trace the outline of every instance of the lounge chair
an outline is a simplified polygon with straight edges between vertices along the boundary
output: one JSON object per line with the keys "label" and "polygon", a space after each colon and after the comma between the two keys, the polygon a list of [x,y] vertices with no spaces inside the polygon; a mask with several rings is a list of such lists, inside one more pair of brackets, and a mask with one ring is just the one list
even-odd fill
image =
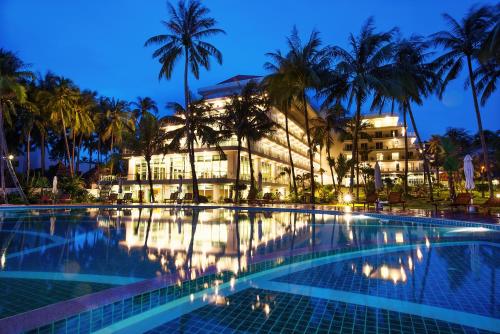
{"label": "lounge chair", "polygon": [[59,199],[59,203],[63,204],[67,204],[71,203],[72,199],[71,201],[71,195],[69,194],[62,194]]}
{"label": "lounge chair", "polygon": [[[364,201],[360,202],[360,204],[363,204],[363,208],[364,210],[367,206],[368,210],[371,204],[372,205],[376,208],[376,204],[378,200],[378,195],[377,193],[373,193],[367,195]],[[354,207],[354,202],[353,205]]]}
{"label": "lounge chair", "polygon": [[390,192],[388,197],[388,201],[389,209],[392,210],[392,207],[393,205],[402,204],[403,208],[404,211],[405,209],[405,202],[402,197],[402,192]]}
{"label": "lounge chair", "polygon": [[168,199],[164,199],[164,202],[165,204],[170,203],[175,203],[178,199],[178,194],[180,193],[176,192],[172,192],[170,195],[170,196]]}
{"label": "lounge chair", "polygon": [[262,198],[262,199],[261,203],[264,204],[272,204],[274,202],[273,198],[272,193],[265,193]]}
{"label": "lounge chair", "polygon": [[486,209],[486,211],[489,215],[491,212],[491,208],[499,208],[500,206],[500,198],[498,198],[492,197],[494,198],[490,198],[479,207],[482,208]]}
{"label": "lounge chair", "polygon": [[53,199],[49,196],[45,194],[42,194],[39,200],[40,205],[41,204],[51,204],[53,203]]}
{"label": "lounge chair", "polygon": [[223,202],[226,203],[233,203],[233,199],[231,198],[224,198]]}
{"label": "lounge chair", "polygon": [[182,199],[182,202],[192,202],[193,200],[193,194],[191,193],[186,193]]}
{"label": "lounge chair", "polygon": [[118,203],[118,194],[116,193],[110,193],[106,200],[105,201],[106,204],[113,204]]}
{"label": "lounge chair", "polygon": [[471,204],[472,196],[470,193],[459,193],[455,198],[450,204],[450,206],[452,209],[457,208],[461,206],[465,207],[465,210]]}

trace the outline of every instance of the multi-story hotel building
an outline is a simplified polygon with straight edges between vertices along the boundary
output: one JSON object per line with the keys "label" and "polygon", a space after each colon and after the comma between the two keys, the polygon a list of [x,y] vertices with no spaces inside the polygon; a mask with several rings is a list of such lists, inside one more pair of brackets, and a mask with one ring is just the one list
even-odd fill
{"label": "multi-story hotel building", "polygon": [[[361,123],[369,123],[363,129],[359,137],[359,160],[361,164],[368,164],[373,168],[378,160],[383,178],[389,177],[395,179],[404,174],[405,162],[404,127],[399,120],[399,115],[387,113],[380,114],[376,114],[368,114],[362,116]],[[423,183],[423,162],[421,159],[416,142],[416,138],[413,133],[409,132],[407,134],[409,156],[408,157],[408,180],[409,184],[416,184]],[[342,141],[344,142],[336,141],[342,145],[335,145],[332,151],[332,155],[336,157],[341,153],[345,154],[349,160],[352,156],[352,147],[353,143],[352,138],[347,138]],[[345,186],[349,184],[348,176],[344,181]]]}
{"label": "multi-story hotel building", "polygon": [[[276,124],[274,132],[252,145],[252,156],[255,178],[261,188],[262,193],[271,193],[286,196],[289,192],[290,179],[285,169],[290,166],[285,129],[285,116],[281,111],[273,107],[268,112],[270,117]],[[208,147],[195,144],[195,166],[199,184],[200,194],[205,196],[212,201],[221,201],[225,198],[231,197],[236,176],[237,154],[237,142],[235,137],[220,145],[226,155],[226,160],[221,159],[220,155],[215,147]],[[192,193],[191,172],[187,151],[182,150],[178,152],[153,156],[151,162],[155,196],[160,201],[169,198],[172,192],[177,192],[182,175],[182,193]],[[309,170],[308,147],[307,149],[303,112],[293,109],[289,113],[289,130],[292,153],[296,175],[307,174]],[[216,85],[199,89],[198,93],[220,113],[224,112],[225,105],[233,94],[237,94],[245,84],[252,80],[260,81],[263,77],[238,75]],[[124,192],[133,192],[133,198],[137,198],[140,187],[136,179],[137,174],[142,181],[142,190],[147,193],[150,187],[146,186],[147,174],[146,162],[142,156],[128,156],[128,176],[124,184]],[[242,183],[249,185],[250,173],[247,145],[244,141],[241,156],[240,178]],[[320,166],[320,158],[317,152],[314,158],[315,171],[319,176]],[[308,105],[310,118],[317,117],[315,110]],[[248,194],[246,189],[243,193],[243,199]],[[164,131],[170,130],[168,125]]]}

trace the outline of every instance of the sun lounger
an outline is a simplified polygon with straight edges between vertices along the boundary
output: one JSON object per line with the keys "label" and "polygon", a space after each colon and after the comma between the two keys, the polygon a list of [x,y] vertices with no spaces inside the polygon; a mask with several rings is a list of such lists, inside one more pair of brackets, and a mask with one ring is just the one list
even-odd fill
{"label": "sun lounger", "polygon": [[164,202],[165,204],[170,203],[175,203],[178,199],[178,194],[180,193],[176,192],[172,192],[170,195],[170,196],[168,199],[164,199]]}
{"label": "sun lounger", "polygon": [[479,207],[485,209],[489,215],[491,211],[491,208],[499,208],[500,206],[500,198],[497,198],[493,197],[495,198],[490,198],[484,203]]}
{"label": "sun lounger", "polygon": [[[375,207],[378,200],[378,194],[376,193],[372,193],[374,194],[368,194],[365,199],[364,201],[360,202],[360,204],[363,204],[363,209],[368,208],[369,210],[370,205],[373,205]],[[354,202],[353,205],[354,207]]]}
{"label": "sun lounger", "polygon": [[41,204],[52,204],[53,202],[52,198],[49,196],[45,194],[42,194],[39,200],[40,205]]}
{"label": "sun lounger", "polygon": [[402,197],[402,192],[390,192],[388,198],[388,204],[391,211],[393,205],[402,204],[403,208],[404,211],[405,207],[405,202]]}
{"label": "sun lounger", "polygon": [[471,204],[472,197],[470,193],[459,193],[455,198],[450,204],[452,210],[454,209],[462,206],[466,208]]}
{"label": "sun lounger", "polygon": [[63,204],[67,204],[71,203],[71,195],[69,194],[62,194],[59,199],[59,203]]}
{"label": "sun lounger", "polygon": [[128,203],[132,203],[132,193],[125,193],[121,201],[121,202],[125,204]]}

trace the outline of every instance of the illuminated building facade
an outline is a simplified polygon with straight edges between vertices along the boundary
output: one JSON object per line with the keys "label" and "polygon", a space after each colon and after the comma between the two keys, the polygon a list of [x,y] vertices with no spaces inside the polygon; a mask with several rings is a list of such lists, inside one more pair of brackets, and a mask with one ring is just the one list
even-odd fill
{"label": "illuminated building facade", "polygon": [[[285,116],[281,111],[273,107],[268,112],[270,117],[276,124],[274,133],[270,134],[252,145],[252,156],[254,171],[254,176],[262,194],[272,193],[283,198],[289,193],[290,177],[287,171],[290,165],[285,130]],[[220,145],[226,156],[223,160],[215,147],[208,147],[195,143],[195,161],[200,193],[212,201],[219,202],[232,196],[233,189],[236,176],[237,154],[237,141],[235,136]],[[192,193],[191,179],[191,170],[187,151],[183,150],[177,153],[153,156],[151,162],[154,185],[155,198],[160,202],[164,199],[168,199],[173,192],[177,193],[182,176],[182,194]],[[225,106],[231,96],[238,93],[244,85],[251,81],[260,81],[263,77],[239,75],[216,85],[199,89],[199,94],[215,109],[214,113],[223,113]],[[292,153],[296,175],[308,173],[309,169],[308,151],[303,123],[304,119],[302,112],[293,108],[289,113],[289,130]],[[146,162],[142,156],[128,156],[128,176],[124,184],[124,192],[132,192],[134,198],[138,198],[138,193],[141,188],[147,195],[149,188],[146,184],[147,176]],[[247,185],[247,189],[243,191],[242,198],[246,198],[250,177],[250,168],[246,142],[243,141],[241,157],[240,182]],[[320,164],[319,153],[316,153],[314,159],[315,170],[319,176]],[[316,112],[308,105],[310,118],[317,117]],[[142,184],[142,189],[136,181],[136,174],[140,177]],[[170,130],[168,125],[165,131]]]}
{"label": "illuminated building facade", "polygon": [[[382,114],[363,115],[361,122],[367,125],[363,127],[359,137],[359,160],[361,165],[369,165],[373,168],[378,160],[383,178],[389,177],[395,179],[404,174],[405,164],[405,152],[404,133],[406,130],[399,120],[399,116],[395,114],[391,115],[390,113]],[[408,181],[410,185],[422,184],[424,179],[423,170],[423,161],[420,156],[417,145],[415,133],[407,132],[408,148]],[[350,160],[352,156],[352,148],[353,142],[351,138],[347,138],[342,141],[336,141],[342,144],[333,146],[332,155],[336,157],[342,152]],[[342,181],[345,185],[349,184],[348,176]],[[360,175],[360,183],[362,179]]]}

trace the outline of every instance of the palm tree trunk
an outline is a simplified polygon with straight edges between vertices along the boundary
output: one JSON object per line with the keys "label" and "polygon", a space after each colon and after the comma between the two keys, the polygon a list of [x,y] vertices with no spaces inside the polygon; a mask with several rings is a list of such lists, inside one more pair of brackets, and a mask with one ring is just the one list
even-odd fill
{"label": "palm tree trunk", "polygon": [[[352,135],[352,162],[350,168],[350,193],[354,192],[353,191],[354,183],[354,172],[357,155],[358,135],[359,128],[358,128],[360,120],[361,104],[361,100],[357,96],[356,101],[356,110],[355,121],[354,132]],[[356,200],[359,200],[359,190],[358,188]]]}
{"label": "palm tree trunk", "polygon": [[8,202],[6,191],[5,180],[5,165],[6,153],[8,152],[4,152],[4,142],[5,134],[4,129],[2,105],[0,101],[0,155],[0,183],[2,194],[3,199],[3,203],[7,204]]}
{"label": "palm tree trunk", "polygon": [[148,178],[150,189],[150,202],[153,203],[155,202],[153,187],[153,183],[152,176],[151,167],[150,163],[151,157],[145,157],[146,162],[147,166],[148,174]]}
{"label": "palm tree trunk", "polygon": [[310,203],[313,204],[315,203],[315,188],[314,173],[314,169],[313,158],[314,154],[311,143],[311,139],[309,125],[309,119],[307,109],[307,102],[305,90],[303,90],[302,93],[303,105],[303,109],[305,121],[305,125],[307,138],[308,151],[309,155],[310,171],[310,182],[311,192]]}
{"label": "palm tree trunk", "polygon": [[199,203],[199,195],[198,182],[196,172],[195,162],[194,141],[192,140],[187,140],[189,141],[188,145],[189,157],[191,168],[192,179],[193,195],[193,202],[195,203]]}
{"label": "palm tree trunk", "polygon": [[60,108],[60,115],[62,123],[63,130],[63,134],[68,162],[70,170],[70,175],[73,176],[74,174],[71,162],[71,158],[68,140],[66,133],[66,126],[63,113],[62,110],[62,108]]}
{"label": "palm tree trunk", "polygon": [[238,141],[237,148],[237,161],[236,168],[235,189],[235,203],[238,203],[239,201],[239,192],[240,184],[239,186],[240,176],[240,169],[241,149],[241,138],[238,138],[237,141]]}
{"label": "palm tree trunk", "polygon": [[481,142],[482,149],[483,151],[483,155],[485,170],[487,177],[489,189],[489,197],[493,199],[493,189],[492,178],[490,172],[489,160],[488,155],[488,151],[484,135],[482,123],[481,116],[477,99],[477,93],[473,75],[471,58],[470,55],[467,55],[467,60],[469,75],[469,79],[471,86],[475,110],[478,126],[478,130]]}
{"label": "palm tree trunk", "polygon": [[41,174],[43,177],[45,170],[45,134],[42,130],[41,132],[40,149],[41,167]]}
{"label": "palm tree trunk", "polygon": [[327,157],[328,163],[332,178],[332,182],[335,194],[336,192],[337,194],[337,188],[336,184],[335,179],[333,168],[331,163],[332,161],[330,149],[331,149],[331,141],[329,133],[328,135],[326,148],[327,152]]}
{"label": "palm tree trunk", "polygon": [[31,141],[31,130],[29,130],[27,135],[26,150],[26,155],[27,153],[26,160],[26,179],[28,180],[30,176],[30,169],[31,161],[30,157],[31,149],[30,151]]}
{"label": "palm tree trunk", "polygon": [[252,158],[251,144],[249,139],[247,139],[247,145],[249,157],[250,177],[250,188],[248,198],[252,200],[255,199],[256,195],[254,172]]}
{"label": "palm tree trunk", "polygon": [[426,151],[422,141],[420,135],[416,126],[416,123],[412,112],[411,105],[409,102],[407,106],[408,110],[408,114],[409,114],[413,129],[414,129],[417,140],[419,147],[420,152],[424,162],[424,179],[426,174],[427,175],[429,191],[429,198],[431,202],[434,201],[433,196],[433,189],[431,177],[430,172],[429,163],[427,157]]}
{"label": "palm tree trunk", "polygon": [[292,180],[294,195],[295,193],[295,198],[298,198],[298,194],[296,181],[294,168],[294,164],[292,156],[290,141],[289,133],[288,120],[288,106],[284,109],[285,115],[285,127],[287,143],[289,156],[291,175]]}
{"label": "palm tree trunk", "polygon": [[407,126],[407,112],[406,107],[403,107],[403,112],[404,132],[404,140],[405,160],[403,187],[405,197],[406,196],[408,195],[408,150],[407,131],[408,127]]}
{"label": "palm tree trunk", "polygon": [[73,128],[72,133],[72,152],[71,163],[75,172],[76,175],[77,173],[76,174],[75,164],[75,158],[76,140],[76,134]]}
{"label": "palm tree trunk", "polygon": [[[80,156],[83,139],[83,133],[80,134],[80,135],[77,152],[76,157],[76,172],[79,173],[80,165]],[[90,159],[89,161],[89,168],[90,166]]]}

